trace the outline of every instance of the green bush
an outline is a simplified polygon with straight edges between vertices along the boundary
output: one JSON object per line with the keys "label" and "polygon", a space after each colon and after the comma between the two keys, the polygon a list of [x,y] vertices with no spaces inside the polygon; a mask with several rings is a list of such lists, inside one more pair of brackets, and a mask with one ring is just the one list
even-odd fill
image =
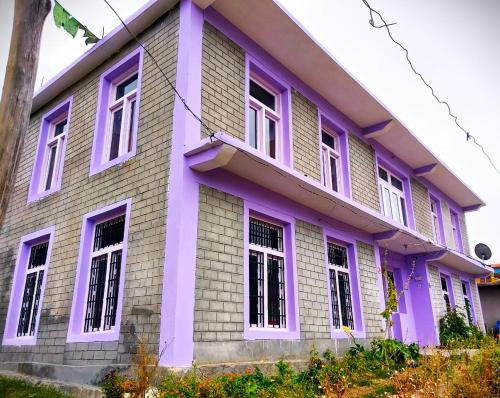
{"label": "green bush", "polygon": [[121,385],[125,378],[119,374],[115,369],[106,374],[100,384],[106,398],[121,398],[124,392],[124,391]]}
{"label": "green bush", "polygon": [[442,317],[439,321],[439,335],[441,344],[443,347],[456,349],[473,348],[481,348],[484,343],[485,335],[477,326],[473,325],[469,326],[465,316],[461,313],[455,310],[452,310]]}

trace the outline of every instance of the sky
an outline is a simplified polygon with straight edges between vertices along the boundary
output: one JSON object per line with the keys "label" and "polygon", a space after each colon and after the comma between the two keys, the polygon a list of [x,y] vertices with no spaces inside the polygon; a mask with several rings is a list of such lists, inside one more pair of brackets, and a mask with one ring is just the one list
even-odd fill
{"label": "sky", "polygon": [[[493,250],[493,262],[500,262],[500,178],[477,147],[466,141],[464,135],[454,124],[445,107],[436,103],[429,91],[411,71],[402,51],[389,39],[385,30],[372,28],[369,24],[369,13],[362,0],[279,0],[293,15],[345,68],[389,109],[471,188],[486,202],[487,206],[478,211],[467,214],[469,237],[472,249],[479,242],[485,243]],[[409,49],[411,58],[415,66],[433,86],[440,97],[447,100],[463,125],[483,144],[500,169],[500,128],[497,120],[500,113],[500,48],[497,41],[500,36],[500,2],[496,0],[370,0],[371,6],[381,12],[387,22],[396,22],[391,28],[395,37]],[[35,91],[88,49],[80,33],[75,39],[54,25],[50,15],[44,25]],[[61,4],[99,37],[113,29],[120,22],[102,0],[60,0]],[[14,5],[14,0],[0,0],[0,84],[2,88],[9,47]],[[146,2],[145,0],[109,0],[124,19]]]}

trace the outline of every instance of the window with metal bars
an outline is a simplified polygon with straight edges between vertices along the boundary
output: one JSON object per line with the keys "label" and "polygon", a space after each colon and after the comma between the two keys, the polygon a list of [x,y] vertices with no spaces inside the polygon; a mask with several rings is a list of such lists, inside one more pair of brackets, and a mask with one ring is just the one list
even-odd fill
{"label": "window with metal bars", "polygon": [[441,276],[440,278],[442,294],[443,295],[443,299],[447,313],[451,312],[451,304],[448,287],[447,279],[445,276]]}
{"label": "window with metal bars", "polygon": [[473,325],[472,309],[471,305],[471,301],[469,297],[468,290],[468,283],[463,281],[462,280],[461,285],[462,291],[466,313],[467,319],[469,323],[469,325]]}
{"label": "window with metal bars", "polygon": [[348,263],[347,250],[345,247],[329,242],[328,243],[328,256],[329,276],[331,300],[332,312],[332,321],[334,329],[339,329],[343,326],[349,327],[352,331],[354,328],[354,320],[352,306],[352,301],[350,283],[349,267]]}
{"label": "window with metal bars", "polygon": [[44,275],[45,275],[48,247],[48,242],[33,245],[30,249],[30,253],[27,268],[18,324],[17,333],[17,337],[30,336],[34,336],[38,316],[39,306]]}
{"label": "window with metal bars", "polygon": [[283,227],[250,217],[249,240],[249,284],[250,326],[262,328],[286,328],[286,305],[285,282],[285,260],[283,246]]}
{"label": "window with metal bars", "polygon": [[122,259],[123,242],[125,222],[125,215],[120,216],[95,225],[90,266],[88,291],[84,325],[84,333],[93,332],[104,331],[112,329],[115,325]]}

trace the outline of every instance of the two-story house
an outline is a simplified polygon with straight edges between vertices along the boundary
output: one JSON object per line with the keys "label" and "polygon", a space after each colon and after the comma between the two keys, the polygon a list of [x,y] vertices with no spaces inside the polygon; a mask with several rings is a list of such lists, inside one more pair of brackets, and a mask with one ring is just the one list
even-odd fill
{"label": "two-story house", "polygon": [[5,221],[0,232],[0,367],[79,382],[92,382],[109,367],[127,364],[139,338],[160,355],[163,366],[188,367],[194,360],[199,364],[305,358],[312,346],[342,354],[351,343],[342,328],[347,326],[360,342],[385,336],[381,312],[385,308],[383,266],[398,290],[403,291],[389,336],[423,345],[439,345],[438,320],[448,310],[456,307],[483,328],[481,308],[475,278],[489,272],[487,267],[470,257],[465,213],[479,209],[485,203],[358,82],[274,0],[159,0],[148,3],[126,22],[147,52],[120,25],[35,94],[30,123]]}

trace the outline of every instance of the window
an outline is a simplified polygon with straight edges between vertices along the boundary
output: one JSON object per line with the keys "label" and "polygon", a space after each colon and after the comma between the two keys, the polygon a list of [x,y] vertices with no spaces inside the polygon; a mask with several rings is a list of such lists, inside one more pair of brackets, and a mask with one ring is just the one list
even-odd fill
{"label": "window", "polygon": [[72,98],[70,98],[43,117],[42,118],[38,147],[34,164],[32,178],[29,191],[28,201],[30,202],[41,198],[59,190],[61,186],[66,145],[68,133],[70,109],[71,108]]}
{"label": "window", "polygon": [[332,312],[333,329],[339,329],[343,326],[349,327],[352,331],[354,328],[354,322],[352,304],[347,249],[344,247],[328,242],[328,268],[330,289]]}
{"label": "window", "polygon": [[114,341],[118,340],[120,327],[127,251],[128,227],[130,216],[130,199],[95,211],[84,216],[80,243],[80,247],[70,320],[68,330],[68,342]]}
{"label": "window", "polygon": [[462,281],[461,284],[462,291],[464,302],[465,309],[467,318],[469,325],[473,324],[472,312],[472,308],[470,298],[469,298],[467,282]]}
{"label": "window", "polygon": [[441,216],[440,211],[440,207],[437,200],[432,197],[430,199],[430,205],[432,221],[434,242],[438,243],[442,243],[442,241],[440,229],[440,220]]}
{"label": "window", "polygon": [[451,312],[451,304],[449,292],[448,287],[447,279],[444,275],[440,277],[441,287],[442,293],[445,306],[447,313]]}
{"label": "window", "polygon": [[92,332],[106,330],[115,327],[119,283],[122,258],[123,240],[124,234],[125,218],[123,215],[95,225],[90,267],[90,274],[85,315],[84,332]]}
{"label": "window", "polygon": [[403,181],[380,166],[378,169],[379,181],[379,186],[382,206],[383,214],[406,226],[407,224],[406,206],[405,201],[403,185]]}
{"label": "window", "polygon": [[107,71],[101,77],[96,124],[91,161],[91,175],[99,172],[111,166],[125,161],[135,154],[136,148],[142,67],[142,49],[138,49]]}
{"label": "window", "polygon": [[47,277],[47,272],[50,258],[51,242],[55,228],[51,227],[22,238],[17,259],[5,329],[3,345],[32,345],[36,343],[36,338],[42,305],[44,290]]}
{"label": "window", "polygon": [[451,225],[453,237],[454,237],[455,247],[456,250],[463,253],[463,246],[460,231],[459,221],[458,214],[453,211],[450,211]]}
{"label": "window", "polygon": [[249,302],[250,326],[260,328],[286,328],[285,262],[283,241],[283,227],[254,218],[250,218],[249,227]]}
{"label": "window", "polygon": [[339,137],[335,134],[326,129],[322,129],[321,134],[321,160],[323,184],[328,188],[339,193],[341,190],[341,182],[342,178],[341,169],[340,148]]}
{"label": "window", "polygon": [[281,134],[281,112],[280,95],[259,80],[252,78],[249,83],[249,141],[250,145],[274,159],[280,159],[282,143]]}

